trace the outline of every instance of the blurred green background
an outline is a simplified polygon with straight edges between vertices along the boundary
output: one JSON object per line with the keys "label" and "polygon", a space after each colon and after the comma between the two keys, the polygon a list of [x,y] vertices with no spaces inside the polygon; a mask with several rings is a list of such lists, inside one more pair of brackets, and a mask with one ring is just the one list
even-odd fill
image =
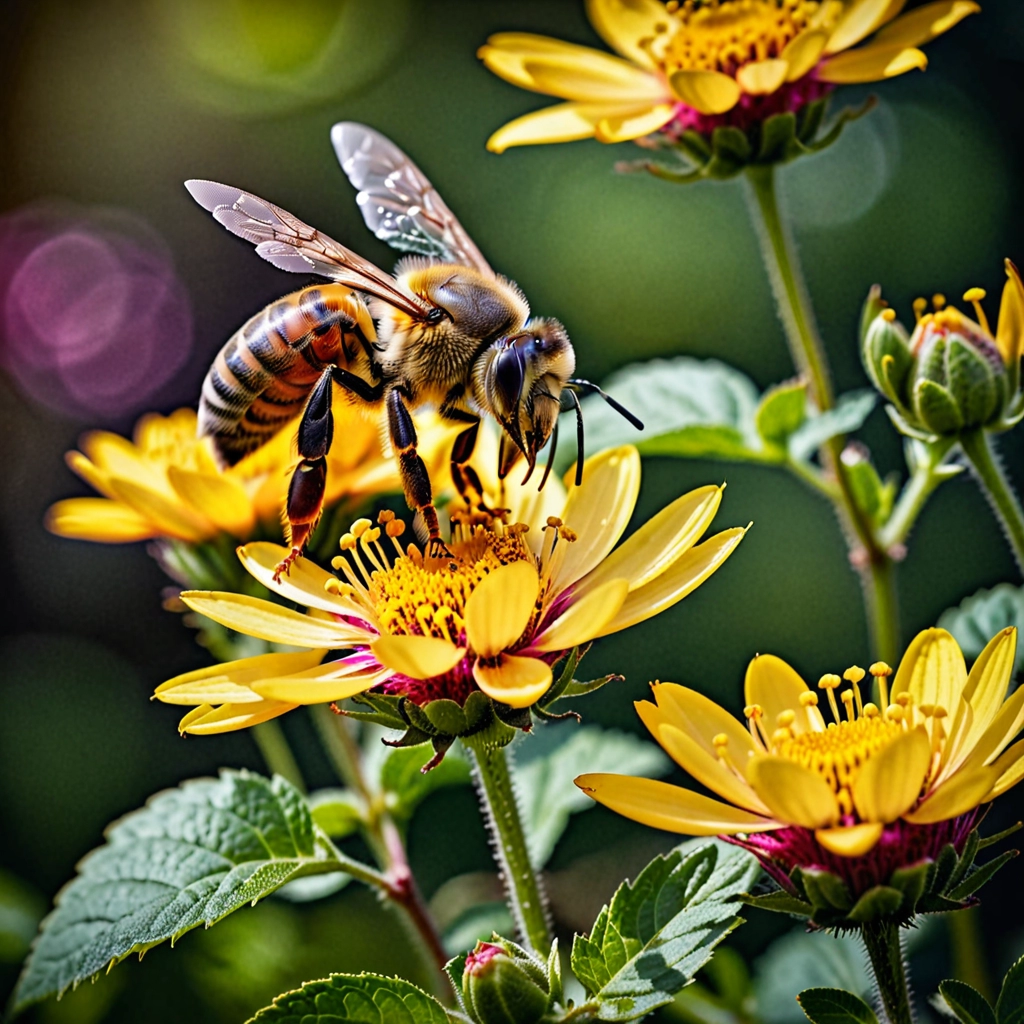
{"label": "blurred green background", "polygon": [[[477,63],[473,52],[493,30],[520,28],[596,45],[578,0],[490,3],[460,0],[6,0],[0,7],[0,211],[0,270],[10,253],[10,216],[31,203],[59,200],[89,218],[110,207],[142,219],[183,282],[195,326],[190,352],[156,352],[152,391],[142,406],[129,395],[86,418],[44,382],[26,391],[16,369],[0,378],[4,618],[0,723],[0,866],[24,884],[24,921],[46,905],[111,819],[142,804],[151,792],[224,765],[262,767],[249,735],[180,740],[176,709],[147,701],[157,682],[205,662],[178,617],[160,609],[165,578],[140,545],[111,547],[60,540],[42,530],[43,512],[55,499],[88,492],[61,461],[86,427],[129,431],[139,412],[193,404],[216,349],[249,315],[298,284],[256,258],[194,205],[180,183],[191,176],[227,181],[268,197],[388,267],[395,255],[366,232],[328,142],[329,127],[340,118],[364,121],[390,136],[422,165],[496,267],[520,282],[536,311],[562,318],[575,342],[580,373],[596,380],[632,360],[682,353],[732,362],[764,387],[793,373],[738,184],[675,185],[612,173],[612,164],[636,151],[589,142],[487,154],[484,141],[502,122],[547,102],[496,80]],[[878,110],[850,127],[835,147],[782,172],[811,289],[841,391],[865,386],[854,338],[867,286],[877,281],[906,320],[914,296],[986,286],[994,316],[1004,256],[1024,259],[1020,183],[1024,169],[1024,6],[1017,0],[986,0],[985,11],[929,46],[930,69],[883,85]],[[726,569],[673,611],[598,646],[588,660],[592,674],[624,671],[626,683],[605,689],[583,708],[590,722],[640,732],[631,703],[654,677],[684,682],[739,708],[743,667],[755,652],[774,651],[814,678],[870,657],[860,595],[829,507],[780,471],[734,464],[648,460],[637,521],[693,485],[729,480],[719,525],[756,524]],[[273,900],[133,963],[28,1018],[43,1021],[240,1021],[279,991],[330,970],[416,971],[400,925],[354,885],[329,901],[304,908]],[[899,575],[905,640],[979,587],[1020,580],[985,502],[966,474],[941,488],[918,525]],[[673,840],[596,810],[575,819],[551,863],[561,931],[583,926],[619,880]],[[412,824],[409,851],[428,898],[452,875],[490,869],[487,845],[469,789],[437,792]],[[994,972],[1024,951],[1013,867],[986,890],[981,934]],[[297,712],[282,721],[314,786],[331,781],[307,719]],[[901,468],[899,446],[879,409],[861,434],[885,471]],[[736,947],[753,959],[786,923],[757,918],[736,936]],[[918,991],[931,991],[946,965],[945,944],[936,940],[923,962]],[[1012,476],[1024,486],[1024,430],[1001,443]],[[1020,796],[997,809],[999,824],[1020,816]],[[0,965],[0,997],[10,990],[17,967]],[[141,332],[117,357],[149,352]],[[839,102],[857,102],[868,91],[849,88]],[[8,369],[16,339],[5,337]]]}

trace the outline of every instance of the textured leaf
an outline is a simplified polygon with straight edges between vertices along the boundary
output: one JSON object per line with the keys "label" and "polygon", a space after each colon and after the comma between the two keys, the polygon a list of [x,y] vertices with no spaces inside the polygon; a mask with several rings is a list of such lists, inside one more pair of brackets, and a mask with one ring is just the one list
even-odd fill
{"label": "textured leaf", "polygon": [[[1005,583],[989,589],[982,589],[941,615],[938,626],[947,630],[955,637],[969,662],[977,657],[991,638],[1003,628],[1014,626],[1024,632],[1024,588]],[[1019,673],[1024,666],[1024,641],[1018,644],[1014,673]]]}
{"label": "textured leaf", "polygon": [[13,1001],[15,1010],[67,989],[135,952],[139,953],[202,924],[209,925],[242,906],[258,900],[295,877],[337,871],[342,867],[323,833],[314,824],[308,807],[299,792],[279,776],[271,781],[247,772],[223,771],[219,779],[194,780],[153,797],[146,807],[119,820],[106,831],[107,843],[81,861],[78,876],[58,894],[54,911],[46,918],[18,984]]}
{"label": "textured leaf", "polygon": [[1005,976],[996,1009],[999,1024],[1022,1024],[1024,1020],[1024,957],[1016,961]]}
{"label": "textured leaf", "polygon": [[762,398],[756,412],[755,421],[758,432],[766,443],[785,446],[788,440],[805,422],[807,414],[807,385],[801,382],[791,382],[768,389]]}
{"label": "textured leaf", "polygon": [[878,1024],[878,1019],[870,1006],[857,996],[843,990],[831,988],[813,988],[801,992],[797,998],[807,1018],[815,1024]]}
{"label": "textured leaf", "polygon": [[716,945],[743,920],[736,916],[738,896],[749,889],[761,871],[754,858],[739,849],[720,842],[690,842],[651,862],[632,884],[624,883],[599,915],[589,936],[576,935],[571,955],[571,967],[597,1007],[596,1016],[601,1020],[622,1021],[637,1019],[671,1000],[709,959]]}
{"label": "textured leaf", "polygon": [[449,1024],[448,1014],[437,1000],[407,981],[370,974],[350,975],[337,974],[322,980],[307,983],[298,989],[278,996],[270,1006],[260,1010],[248,1024],[341,1024],[349,1021],[361,1024]]}
{"label": "textured leaf", "polygon": [[406,821],[411,817],[416,808],[431,792],[446,786],[470,783],[470,770],[467,762],[456,749],[452,749],[438,765],[425,773],[421,770],[434,756],[434,750],[426,745],[392,749],[384,762],[381,772],[380,784],[390,811],[397,820]]}
{"label": "textured leaf", "polygon": [[613,772],[650,777],[665,775],[672,765],[659,747],[634,735],[566,722],[535,728],[535,735],[516,747],[517,763],[515,777],[531,860],[536,868],[543,867],[551,855],[572,814],[595,806],[594,802],[573,784],[573,778],[584,772]]}
{"label": "textured leaf", "polygon": [[878,398],[873,390],[865,389],[847,393],[838,397],[835,407],[824,413],[811,415],[791,437],[789,445],[791,455],[794,459],[807,460],[826,441],[835,436],[851,433],[860,428],[873,410]]}
{"label": "textured leaf", "polygon": [[327,789],[310,794],[308,800],[314,823],[333,839],[343,838],[358,830],[363,819],[364,813],[360,799],[352,791],[341,789]]}
{"label": "textured leaf", "polygon": [[962,1024],[997,1024],[996,1015],[984,997],[973,987],[959,980],[947,980],[939,983],[939,991],[949,1009]]}

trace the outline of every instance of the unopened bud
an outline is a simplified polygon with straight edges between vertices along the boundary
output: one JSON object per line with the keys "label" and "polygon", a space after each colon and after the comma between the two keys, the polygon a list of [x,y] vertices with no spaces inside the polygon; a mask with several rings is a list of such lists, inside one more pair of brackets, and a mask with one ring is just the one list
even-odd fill
{"label": "unopened bud", "polygon": [[864,330],[862,345],[862,360],[866,371],[877,389],[898,407],[906,406],[907,402],[905,391],[907,381],[913,362],[913,358],[906,330],[895,318],[891,309],[882,309]]}
{"label": "unopened bud", "polygon": [[467,1010],[477,1024],[537,1024],[548,1011],[550,1002],[546,968],[521,948],[508,940],[502,939],[494,942],[480,942],[467,957],[462,979],[463,997]]}

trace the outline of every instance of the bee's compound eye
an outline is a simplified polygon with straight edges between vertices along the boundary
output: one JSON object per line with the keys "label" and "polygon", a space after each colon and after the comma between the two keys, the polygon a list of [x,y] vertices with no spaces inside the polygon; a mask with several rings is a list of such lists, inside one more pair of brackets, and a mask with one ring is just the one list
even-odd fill
{"label": "bee's compound eye", "polygon": [[448,315],[445,310],[440,307],[434,307],[427,313],[425,321],[428,325],[435,326],[441,323]]}

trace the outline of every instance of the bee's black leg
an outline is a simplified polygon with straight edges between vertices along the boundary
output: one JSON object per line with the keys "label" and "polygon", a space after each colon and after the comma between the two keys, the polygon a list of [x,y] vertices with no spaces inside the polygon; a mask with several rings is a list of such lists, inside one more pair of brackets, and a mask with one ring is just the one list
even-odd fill
{"label": "bee's black leg", "polygon": [[441,538],[437,513],[432,500],[432,489],[426,467],[416,448],[417,438],[414,422],[406,404],[406,397],[397,387],[388,392],[386,400],[390,438],[398,458],[404,493],[409,507],[419,512],[428,531],[426,550],[427,556],[442,557],[450,553]]}
{"label": "bee's black leg", "polygon": [[326,485],[327,468],[326,457],[333,439],[333,416],[332,412],[333,384],[332,370],[328,369],[322,375],[310,394],[300,420],[297,441],[301,460],[293,473],[289,486],[285,509],[285,524],[291,552],[275,569],[275,581],[288,572],[291,565],[301,554],[320,517]]}

